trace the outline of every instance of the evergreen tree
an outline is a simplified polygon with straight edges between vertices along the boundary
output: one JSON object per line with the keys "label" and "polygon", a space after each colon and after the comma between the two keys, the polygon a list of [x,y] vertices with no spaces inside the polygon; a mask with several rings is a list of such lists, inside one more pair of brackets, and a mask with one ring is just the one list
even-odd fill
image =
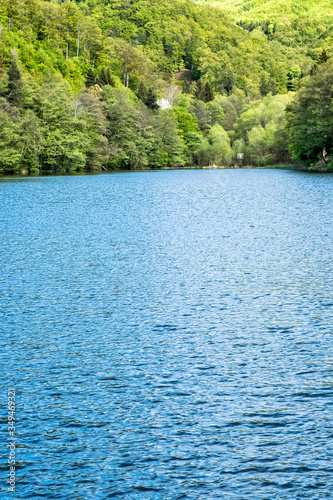
{"label": "evergreen tree", "polygon": [[96,83],[96,77],[94,73],[90,67],[88,70],[85,84],[87,88],[88,88],[95,85]]}
{"label": "evergreen tree", "polygon": [[295,85],[293,77],[290,71],[289,73],[288,71],[287,76],[288,79],[287,84],[287,90],[290,91],[295,91]]}
{"label": "evergreen tree", "polygon": [[100,74],[99,81],[99,82],[101,86],[110,85],[111,87],[115,87],[115,81],[112,75],[111,74],[110,70],[108,67],[107,69],[103,67]]}
{"label": "evergreen tree", "polygon": [[214,100],[214,94],[213,90],[210,85],[207,81],[204,88],[203,97],[204,102],[209,102],[213,100]]}
{"label": "evergreen tree", "polygon": [[8,83],[7,100],[12,104],[17,107],[21,107],[22,102],[22,98],[23,84],[21,74],[16,61],[16,56],[12,55],[11,65],[8,71]]}
{"label": "evergreen tree", "polygon": [[154,91],[150,88],[149,88],[147,96],[145,103],[148,108],[153,110],[157,110],[159,107],[156,101],[156,95]]}
{"label": "evergreen tree", "polygon": [[213,100],[214,98],[214,93],[212,88],[208,81],[204,84],[199,80],[198,80],[195,85],[194,92],[194,96],[195,98],[204,102],[209,102]]}
{"label": "evergreen tree", "polygon": [[194,92],[194,97],[199,100],[203,100],[204,89],[202,84],[200,80],[199,79],[196,83],[195,81]]}
{"label": "evergreen tree", "polygon": [[330,58],[325,49],[323,49],[322,53],[321,53],[316,62],[312,67],[310,71],[310,75],[313,76],[316,74],[319,65],[326,63]]}
{"label": "evergreen tree", "polygon": [[330,57],[327,53],[325,49],[323,49],[323,50],[317,61],[317,65],[320,65],[326,62],[327,62]]}

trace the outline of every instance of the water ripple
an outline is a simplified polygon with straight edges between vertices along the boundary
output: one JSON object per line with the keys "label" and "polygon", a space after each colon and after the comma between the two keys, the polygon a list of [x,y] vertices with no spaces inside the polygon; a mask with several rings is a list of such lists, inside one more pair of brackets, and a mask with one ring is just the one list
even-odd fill
{"label": "water ripple", "polygon": [[[17,394],[17,489],[19,498],[79,500],[115,498],[132,500],[303,499],[333,498],[332,438],[333,364],[333,282],[332,267],[333,205],[331,200],[332,176],[282,171],[209,170],[115,174],[90,176],[0,180],[1,244],[0,305],[2,330],[6,340],[1,361],[3,391],[14,384]],[[5,457],[0,465],[6,476],[8,468]],[[4,424],[0,436],[8,440]]]}

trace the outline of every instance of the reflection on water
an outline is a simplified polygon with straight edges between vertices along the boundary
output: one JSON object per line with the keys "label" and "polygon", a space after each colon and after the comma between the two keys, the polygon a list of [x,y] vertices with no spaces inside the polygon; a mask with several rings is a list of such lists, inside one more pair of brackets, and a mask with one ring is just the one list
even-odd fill
{"label": "reflection on water", "polygon": [[0,218],[2,263],[0,304],[3,330],[8,339],[1,361],[3,395],[10,383],[17,390],[18,498],[79,500],[113,498],[154,500],[199,499],[312,499],[333,498],[332,436],[333,312],[332,242],[333,231],[332,176],[271,170],[209,170],[131,173],[95,176],[34,178],[0,183]]}

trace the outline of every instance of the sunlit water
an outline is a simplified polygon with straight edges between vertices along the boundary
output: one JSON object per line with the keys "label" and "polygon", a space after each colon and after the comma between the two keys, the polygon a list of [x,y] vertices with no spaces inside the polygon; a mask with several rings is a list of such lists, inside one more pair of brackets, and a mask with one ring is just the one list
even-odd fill
{"label": "sunlit water", "polygon": [[[273,170],[203,170],[109,174],[96,176],[3,179],[0,183],[1,227],[1,305],[3,340],[1,367],[4,405],[9,384],[17,391],[16,455],[18,463],[16,495],[5,494],[8,470],[6,448],[2,461],[2,498],[174,500],[179,499],[314,499],[333,498],[333,387],[333,223],[333,176]],[[1,430],[4,444],[9,441],[5,419]]]}

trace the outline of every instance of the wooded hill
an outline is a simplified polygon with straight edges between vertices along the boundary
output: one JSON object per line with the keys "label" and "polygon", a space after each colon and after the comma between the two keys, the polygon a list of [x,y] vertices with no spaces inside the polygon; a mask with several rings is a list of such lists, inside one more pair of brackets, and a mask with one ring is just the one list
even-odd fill
{"label": "wooded hill", "polygon": [[329,50],[332,46],[333,4],[327,0],[299,0],[295,1],[289,0],[270,0],[266,1],[260,0],[216,0],[208,3],[219,7],[233,17],[236,24],[250,31],[260,27],[269,39],[290,47],[297,47],[314,59],[318,57],[323,49]]}
{"label": "wooded hill", "polygon": [[319,22],[305,14],[282,20],[276,3],[276,16],[269,19],[259,1],[244,2],[235,10],[226,0],[215,5],[185,0],[124,0],[73,2],[50,2],[39,0],[1,0],[0,12],[0,172],[32,172],[181,166],[214,164],[227,166],[236,163],[237,153],[244,153],[244,163],[260,165],[290,161],[291,152],[295,161],[300,159],[289,145],[291,134],[286,125],[285,107],[295,98],[295,91],[315,73],[317,63],[329,64],[329,34],[325,31],[326,21]]}

